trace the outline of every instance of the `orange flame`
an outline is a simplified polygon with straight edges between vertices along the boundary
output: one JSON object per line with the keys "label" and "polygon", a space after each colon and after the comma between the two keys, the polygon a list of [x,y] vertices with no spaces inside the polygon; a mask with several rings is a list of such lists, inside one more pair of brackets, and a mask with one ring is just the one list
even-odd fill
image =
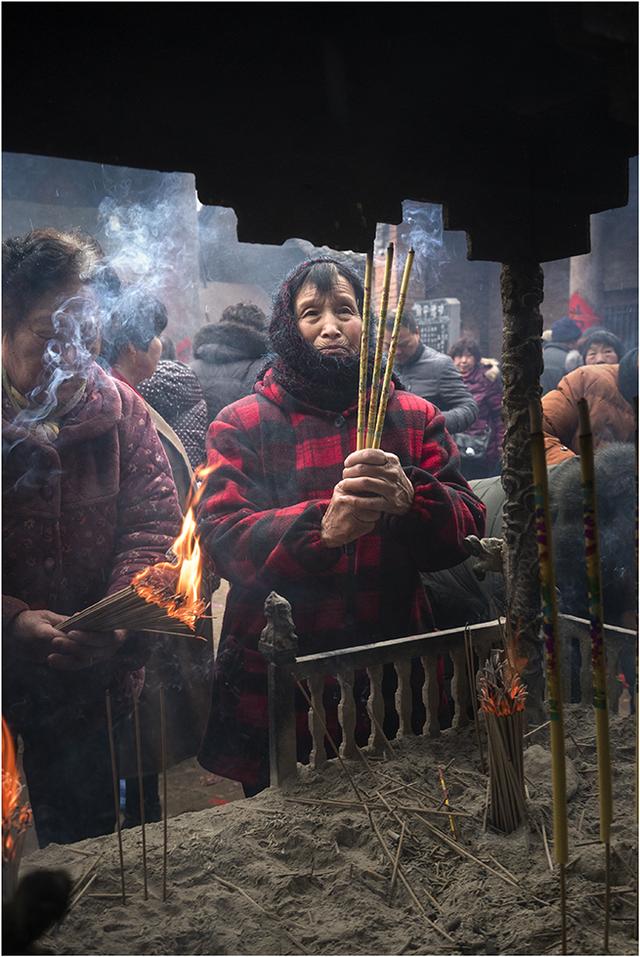
{"label": "orange flame", "polygon": [[19,799],[23,788],[18,770],[14,742],[6,721],[3,716],[2,721],[2,846],[3,860],[9,860],[15,855],[16,839],[31,823],[32,817],[30,808],[26,803],[21,804]]}
{"label": "orange flame", "polygon": [[136,591],[145,601],[157,604],[165,609],[168,615],[177,619],[194,631],[198,619],[204,615],[205,604],[201,597],[202,567],[202,554],[197,535],[197,527],[194,512],[206,489],[206,480],[218,466],[218,462],[197,468],[191,491],[188,508],[184,518],[181,530],[171,549],[176,557],[176,562],[166,562],[147,567],[133,578],[132,585]]}

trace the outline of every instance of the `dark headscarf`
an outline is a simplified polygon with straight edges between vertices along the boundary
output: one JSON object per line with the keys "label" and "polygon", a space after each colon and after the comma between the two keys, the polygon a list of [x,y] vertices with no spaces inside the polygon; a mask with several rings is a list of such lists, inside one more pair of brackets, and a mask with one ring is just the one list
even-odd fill
{"label": "dark headscarf", "polygon": [[[360,279],[344,262],[327,257],[302,262],[290,272],[275,294],[269,333],[272,348],[277,357],[271,364],[276,381],[293,396],[313,406],[334,411],[343,411],[357,401],[359,370],[359,355],[344,357],[325,355],[304,340],[299,330],[295,307],[295,298],[307,279],[321,289],[328,288],[335,282],[335,273],[345,278],[353,288],[358,307],[362,311],[363,289]],[[373,350],[370,345],[369,366],[369,378],[373,362]],[[319,271],[313,267],[326,263],[326,268]],[[396,387],[401,388],[398,381],[394,376]]]}

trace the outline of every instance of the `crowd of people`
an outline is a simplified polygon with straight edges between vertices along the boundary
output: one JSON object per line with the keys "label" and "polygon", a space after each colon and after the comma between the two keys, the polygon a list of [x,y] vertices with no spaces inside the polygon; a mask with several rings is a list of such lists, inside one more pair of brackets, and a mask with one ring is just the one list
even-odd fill
{"label": "crowd of people", "polygon": [[[455,566],[466,558],[465,536],[483,534],[485,508],[469,481],[500,474],[503,432],[500,366],[466,335],[443,354],[426,346],[410,309],[403,318],[381,449],[355,450],[363,291],[361,278],[341,260],[324,257],[299,264],[279,285],[269,318],[254,304],[238,303],[195,332],[191,364],[176,361],[166,306],[153,294],[122,282],[90,237],[45,229],[3,243],[3,662],[3,711],[14,735],[20,735],[39,842],[69,842],[113,830],[114,814],[103,692],[110,688],[115,708],[120,777],[126,781],[126,823],[140,823],[140,804],[134,772],[131,703],[137,696],[143,721],[145,818],[159,817],[157,716],[159,688],[167,693],[170,761],[196,755],[210,771],[241,782],[248,796],[269,785],[265,662],[258,651],[265,597],[274,589],[291,602],[303,655],[426,631],[434,625],[420,575]],[[68,616],[129,583],[136,571],[163,560],[176,537],[199,465],[211,465],[197,516],[199,538],[211,573],[230,583],[215,667],[209,644],[159,635],[59,630]],[[576,453],[577,398],[589,396],[597,442],[633,440],[637,395],[637,351],[623,357],[623,343],[605,329],[582,333],[570,319],[561,319],[545,343],[544,412],[550,463]],[[309,757],[305,700],[297,700],[299,760]],[[366,679],[356,681],[359,736],[366,735]],[[328,682],[327,723],[335,726],[338,693]]]}

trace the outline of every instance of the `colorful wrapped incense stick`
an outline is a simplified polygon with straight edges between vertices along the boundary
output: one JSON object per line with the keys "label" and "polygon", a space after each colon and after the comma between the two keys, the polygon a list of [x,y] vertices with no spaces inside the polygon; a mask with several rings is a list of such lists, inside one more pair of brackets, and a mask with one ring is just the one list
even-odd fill
{"label": "colorful wrapped incense stick", "polygon": [[374,434],[377,414],[379,395],[386,321],[392,272],[394,252],[394,247],[391,242],[387,248],[384,278],[376,340],[376,345],[370,397],[370,406],[367,424],[367,434],[364,447],[369,447]]}
{"label": "colorful wrapped incense stick", "polygon": [[393,327],[389,350],[376,418],[373,440],[369,434],[369,447],[379,448],[382,436],[387,406],[389,398],[391,380],[401,322],[409,284],[410,276],[415,254],[412,248],[408,252],[405,263],[398,302]]}
{"label": "colorful wrapped incense stick", "polygon": [[373,258],[371,253],[367,253],[365,269],[364,292],[362,316],[362,328],[360,346],[360,358],[357,425],[357,450],[365,449],[366,435],[366,411],[367,381],[369,346],[370,308],[373,267]]}
{"label": "colorful wrapped incense stick", "polygon": [[536,400],[529,403],[535,506],[535,526],[538,551],[547,677],[547,694],[549,707],[552,768],[554,854],[560,870],[560,898],[562,933],[562,953],[566,954],[566,905],[565,868],[568,858],[566,775],[564,729],[555,575],[554,569],[547,473],[540,401]]}
{"label": "colorful wrapped incense stick", "polygon": [[578,401],[580,459],[582,478],[584,534],[590,621],[591,625],[593,701],[595,713],[599,787],[600,823],[600,837],[605,847],[606,876],[604,950],[608,951],[610,896],[610,832],[612,817],[612,785],[607,690],[606,658],[604,644],[603,616],[596,500],[593,441],[587,400],[582,399]]}

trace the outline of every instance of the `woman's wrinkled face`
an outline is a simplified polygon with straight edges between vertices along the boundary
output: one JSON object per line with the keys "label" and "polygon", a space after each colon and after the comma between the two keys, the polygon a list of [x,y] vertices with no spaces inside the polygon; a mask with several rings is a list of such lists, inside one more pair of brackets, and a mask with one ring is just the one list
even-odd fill
{"label": "woman's wrinkled face", "polygon": [[25,396],[38,386],[45,389],[54,381],[59,401],[64,401],[78,386],[99,346],[98,326],[93,296],[87,287],[79,283],[53,293],[46,294],[27,312],[20,318],[14,331],[3,336],[3,363],[12,384]]}
{"label": "woman's wrinkled face", "polygon": [[295,310],[299,330],[304,340],[322,353],[340,358],[359,354],[362,323],[353,287],[344,277],[340,276],[334,286],[327,292],[320,292],[313,283],[305,283],[298,292],[295,302]]}
{"label": "woman's wrinkled face", "polygon": [[467,351],[466,351],[461,354],[454,357],[453,360],[455,366],[462,375],[466,375],[472,372],[476,365],[476,357]]}
{"label": "woman's wrinkled face", "polygon": [[615,349],[610,345],[602,343],[594,343],[589,346],[585,356],[585,365],[600,364],[615,364],[619,363],[619,358]]}

